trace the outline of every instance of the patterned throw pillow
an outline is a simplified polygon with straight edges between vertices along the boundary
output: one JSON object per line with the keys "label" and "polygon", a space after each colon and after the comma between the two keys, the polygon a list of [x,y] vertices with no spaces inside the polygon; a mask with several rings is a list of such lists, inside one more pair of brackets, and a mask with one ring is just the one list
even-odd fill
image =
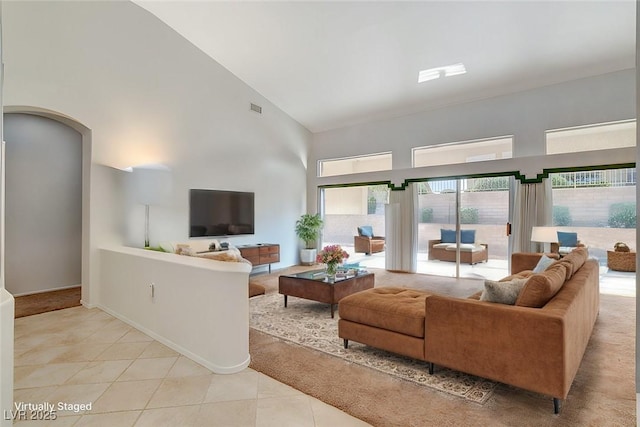
{"label": "patterned throw pillow", "polygon": [[511,305],[514,305],[520,293],[528,279],[524,278],[522,279],[514,279],[510,281],[497,282],[489,280],[485,280],[485,288],[480,297],[480,301],[485,301]]}

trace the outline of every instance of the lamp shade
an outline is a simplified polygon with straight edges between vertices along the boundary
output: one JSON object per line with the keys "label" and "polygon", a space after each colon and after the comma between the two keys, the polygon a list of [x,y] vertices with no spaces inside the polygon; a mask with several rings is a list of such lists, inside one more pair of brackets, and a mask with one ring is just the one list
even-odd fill
{"label": "lamp shade", "polygon": [[547,226],[538,227],[536,226],[532,228],[531,242],[535,242],[550,243],[558,241],[557,232],[557,227],[545,227]]}
{"label": "lamp shade", "polygon": [[136,166],[132,168],[135,196],[137,202],[146,205],[157,205],[165,203],[169,198],[171,192],[172,182],[170,169],[163,165],[156,164],[148,165]]}

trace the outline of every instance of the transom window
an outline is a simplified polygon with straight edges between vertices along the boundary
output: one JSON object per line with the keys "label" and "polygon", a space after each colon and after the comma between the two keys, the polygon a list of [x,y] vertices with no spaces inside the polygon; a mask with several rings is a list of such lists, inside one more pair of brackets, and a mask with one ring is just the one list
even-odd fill
{"label": "transom window", "polygon": [[511,158],[513,150],[513,136],[498,137],[486,139],[457,142],[430,146],[418,147],[412,149],[412,157],[413,167],[419,167],[465,163],[498,159]]}
{"label": "transom window", "polygon": [[636,147],[636,121],[632,120],[619,122],[608,123],[546,131],[546,154],[574,153],[578,152],[620,148],[631,147]]}
{"label": "transom window", "polygon": [[334,159],[318,160],[318,176],[323,177],[358,173],[378,171],[388,170],[392,170],[392,154],[389,152],[366,155]]}

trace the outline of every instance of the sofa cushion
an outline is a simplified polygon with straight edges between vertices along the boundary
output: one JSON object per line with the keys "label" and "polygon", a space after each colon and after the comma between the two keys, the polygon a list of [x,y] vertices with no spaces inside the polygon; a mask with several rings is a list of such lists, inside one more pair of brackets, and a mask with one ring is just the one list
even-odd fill
{"label": "sofa cushion", "polygon": [[520,279],[514,279],[510,281],[500,281],[500,282],[489,280],[485,280],[484,284],[485,288],[480,297],[480,301],[485,301],[511,305],[514,305],[520,293],[528,279],[526,278],[522,278]]}
{"label": "sofa cushion", "polygon": [[506,281],[510,281],[516,279],[520,279],[527,278],[534,274],[532,270],[524,270],[506,277],[502,279],[500,279],[501,282]]}
{"label": "sofa cushion", "polygon": [[587,259],[589,255],[587,247],[578,247],[563,257],[560,261],[571,263],[572,267],[572,271],[571,275],[575,273],[579,269],[580,269]]}
{"label": "sofa cushion", "polygon": [[560,289],[564,283],[566,278],[566,266],[562,263],[555,263],[542,273],[532,274],[526,282],[516,301],[515,305],[528,307],[539,308],[543,307]]}
{"label": "sofa cushion", "polygon": [[339,303],[339,315],[341,319],[376,327],[420,338],[424,337],[425,315],[425,300],[431,293],[411,289],[395,287],[382,287],[362,291],[342,298]]}
{"label": "sofa cushion", "polygon": [[445,229],[441,229],[441,243],[456,243],[456,232],[455,230]]}

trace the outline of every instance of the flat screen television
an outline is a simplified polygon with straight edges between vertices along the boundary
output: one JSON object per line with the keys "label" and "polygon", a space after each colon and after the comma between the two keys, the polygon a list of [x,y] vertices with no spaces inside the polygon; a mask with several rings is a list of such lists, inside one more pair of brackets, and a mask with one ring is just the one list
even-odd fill
{"label": "flat screen television", "polygon": [[233,191],[200,189],[191,189],[189,195],[189,237],[207,237],[254,234],[255,217],[254,212],[254,193]]}

